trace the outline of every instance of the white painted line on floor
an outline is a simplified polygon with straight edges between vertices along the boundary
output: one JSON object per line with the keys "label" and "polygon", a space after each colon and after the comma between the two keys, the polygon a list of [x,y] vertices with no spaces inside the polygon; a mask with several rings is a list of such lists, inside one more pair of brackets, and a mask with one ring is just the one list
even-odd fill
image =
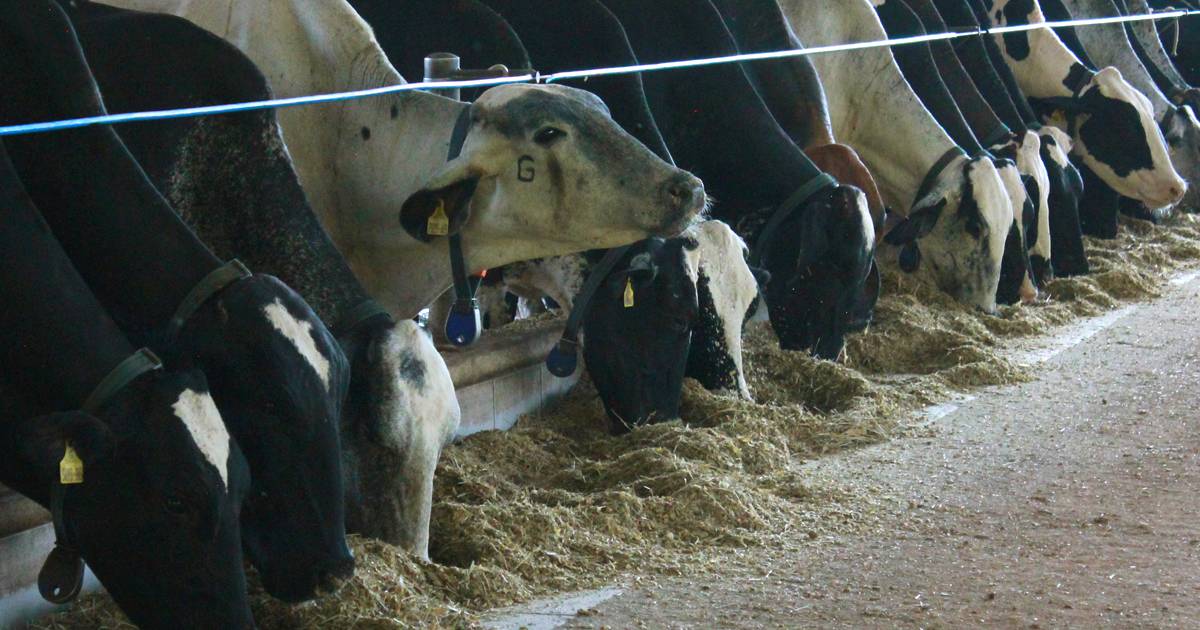
{"label": "white painted line on floor", "polygon": [[1139,306],[1127,306],[1100,316],[1089,319],[1067,328],[1062,332],[1050,338],[1043,340],[1044,346],[1030,350],[1017,351],[1009,358],[1023,365],[1032,365],[1046,362],[1061,353],[1076,346],[1113,325],[1118,321],[1137,310]]}
{"label": "white painted line on floor", "polygon": [[1181,273],[1170,279],[1169,282],[1172,286],[1181,286],[1189,283],[1193,280],[1200,276],[1200,270],[1194,270]]}
{"label": "white painted line on floor", "polygon": [[925,408],[921,412],[927,422],[933,422],[941,419],[953,413],[959,409],[961,405],[967,403],[976,399],[976,396],[966,394],[956,395],[956,396],[945,402],[929,406]]}
{"label": "white painted line on floor", "polygon": [[576,617],[579,611],[590,609],[622,593],[624,589],[617,587],[609,587],[529,603],[509,608],[493,611],[482,620],[483,627],[493,630],[553,630],[560,627],[571,619]]}

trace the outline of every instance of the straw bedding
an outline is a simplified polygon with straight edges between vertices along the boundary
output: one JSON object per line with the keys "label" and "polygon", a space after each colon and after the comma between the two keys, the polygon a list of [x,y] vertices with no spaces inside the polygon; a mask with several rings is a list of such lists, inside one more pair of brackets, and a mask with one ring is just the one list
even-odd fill
{"label": "straw bedding", "polygon": [[[968,387],[1018,382],[1032,375],[997,352],[1006,339],[1037,335],[1071,320],[1158,295],[1169,272],[1200,259],[1200,219],[1184,214],[1163,227],[1126,219],[1118,240],[1086,242],[1093,272],[1089,277],[1053,280],[1044,301],[1032,306],[1003,308],[997,317],[972,311],[935,290],[888,273],[874,326],[849,341],[847,362],[838,365],[779,350],[768,326],[758,323],[748,326],[745,359],[755,403],[707,392],[690,380],[685,385],[681,420],[642,428],[625,437],[608,437],[601,405],[587,380],[548,412],[524,418],[514,431],[476,435],[446,450],[438,470],[431,528],[431,565],[424,565],[384,543],[352,538],[359,566],[355,579],[337,595],[294,608],[254,594],[256,619],[263,628],[470,626],[475,612],[556,592],[596,586],[630,574],[677,574],[716,568],[724,555],[746,546],[787,545],[870,527],[876,502],[869,490],[805,475],[804,460],[919,430],[912,411]],[[80,601],[71,611],[42,621],[42,628],[123,627],[120,614],[104,596],[93,596]]]}

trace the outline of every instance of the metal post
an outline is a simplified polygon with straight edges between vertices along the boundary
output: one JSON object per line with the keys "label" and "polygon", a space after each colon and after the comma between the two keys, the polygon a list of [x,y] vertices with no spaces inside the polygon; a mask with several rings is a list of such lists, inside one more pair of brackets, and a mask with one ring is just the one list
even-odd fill
{"label": "metal post", "polygon": [[[461,69],[461,59],[456,54],[441,52],[429,54],[424,59],[424,82],[448,80],[454,77]],[[439,94],[455,100],[461,100],[461,90],[457,88],[441,89],[436,90]]]}

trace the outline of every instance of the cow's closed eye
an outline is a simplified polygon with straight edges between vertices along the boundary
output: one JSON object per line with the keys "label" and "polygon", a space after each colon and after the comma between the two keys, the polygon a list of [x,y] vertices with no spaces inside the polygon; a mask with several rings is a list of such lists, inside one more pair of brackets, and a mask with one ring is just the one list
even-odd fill
{"label": "cow's closed eye", "polygon": [[539,130],[534,134],[533,139],[537,144],[544,146],[548,146],[567,136],[566,132],[556,127],[547,126]]}

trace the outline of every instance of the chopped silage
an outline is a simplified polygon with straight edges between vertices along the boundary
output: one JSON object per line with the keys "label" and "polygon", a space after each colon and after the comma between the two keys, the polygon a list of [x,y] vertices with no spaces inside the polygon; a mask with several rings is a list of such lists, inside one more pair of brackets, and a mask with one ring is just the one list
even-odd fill
{"label": "chopped silage", "polygon": [[[1031,376],[1026,369],[1005,359],[999,350],[1005,340],[1038,335],[1071,320],[1158,295],[1170,271],[1200,259],[1200,219],[1184,214],[1163,227],[1123,218],[1121,237],[1112,241],[1086,240],[1092,275],[1052,281],[1045,300],[1031,306],[1004,307],[994,317],[957,304],[944,294],[895,274],[885,274],[883,297],[870,330],[849,340],[847,363],[837,364],[779,350],[770,329],[760,322],[747,327],[745,364],[755,403],[708,392],[692,381],[686,382],[680,420],[642,428],[625,437],[608,437],[602,408],[587,379],[549,412],[524,418],[514,431],[478,434],[446,449],[438,470],[431,526],[431,565],[422,564],[387,544],[352,538],[359,565],[355,580],[334,597],[292,608],[255,594],[255,615],[262,628],[316,628],[459,627],[472,625],[473,613],[551,593],[598,586],[628,574],[679,574],[713,569],[740,547],[796,544],[871,526],[876,502],[862,489],[808,477],[801,466],[805,460],[913,431],[913,411],[969,387],[1019,382]],[[88,597],[67,613],[43,620],[42,628],[118,628],[122,619],[105,597]]]}

